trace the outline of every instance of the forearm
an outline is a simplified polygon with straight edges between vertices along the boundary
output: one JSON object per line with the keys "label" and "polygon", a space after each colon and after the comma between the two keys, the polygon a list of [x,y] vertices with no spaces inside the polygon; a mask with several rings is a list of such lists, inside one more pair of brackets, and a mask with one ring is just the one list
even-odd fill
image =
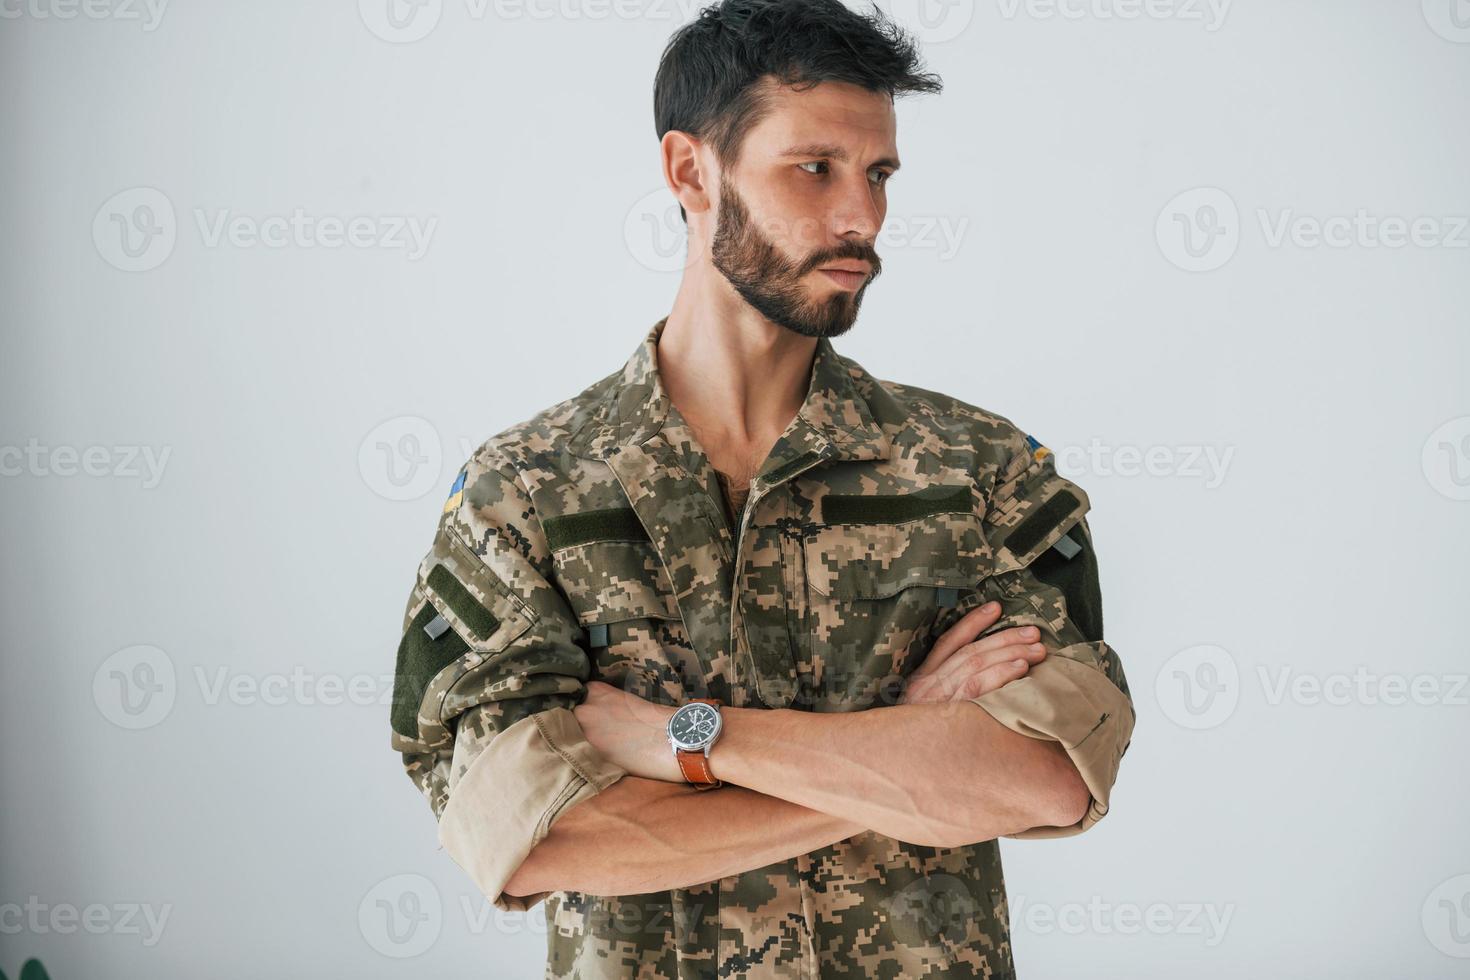
{"label": "forearm", "polygon": [[1077,770],[1056,742],[1022,736],[1000,724],[977,704],[958,702],[895,705],[883,709],[849,713],[817,713],[783,709],[723,708],[723,732],[710,754],[710,771],[721,780],[824,813],[837,814],[899,840],[935,846],[957,846],[1041,826],[1064,826],[1078,821],[1090,798]]}
{"label": "forearm", "polygon": [[629,775],[566,812],[532,851],[504,888],[508,894],[519,896],[550,890],[572,890],[594,895],[629,895],[691,886],[765,866],[843,840],[867,829],[863,825],[736,785],[702,792],[690,786]]}

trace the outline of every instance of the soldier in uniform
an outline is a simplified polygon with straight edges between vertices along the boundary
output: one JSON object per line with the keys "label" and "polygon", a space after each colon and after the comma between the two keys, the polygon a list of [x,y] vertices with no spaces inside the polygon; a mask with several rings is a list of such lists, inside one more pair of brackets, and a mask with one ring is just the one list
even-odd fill
{"label": "soldier in uniform", "polygon": [[859,16],[837,0],[723,0],[676,33],[663,55],[654,95],[664,174],[689,224],[689,261],[671,311],[649,328],[624,365],[579,393],[488,439],[459,470],[406,606],[392,711],[392,744],[438,820],[438,840],[500,910],[545,909],[549,978],[1013,977],[999,839],[1076,835],[1102,819],[1135,720],[1124,672],[1104,633],[1087,494],[1057,472],[1048,449],[1004,417],[941,393],[876,378],[831,343],[854,324],[865,290],[881,269],[874,245],[897,164],[893,96],[940,88],[907,38],[881,15]]}

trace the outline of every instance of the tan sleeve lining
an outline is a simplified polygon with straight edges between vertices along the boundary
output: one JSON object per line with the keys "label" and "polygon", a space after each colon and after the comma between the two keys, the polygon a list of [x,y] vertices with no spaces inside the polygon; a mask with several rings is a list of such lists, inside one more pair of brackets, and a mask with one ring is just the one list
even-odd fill
{"label": "tan sleeve lining", "polygon": [[571,709],[557,707],[522,718],[498,734],[472,762],[451,793],[439,823],[439,841],[497,908],[508,911],[528,910],[549,895],[549,891],[527,896],[507,896],[502,888],[560,816],[577,803],[601,791],[627,773],[604,757],[587,741]]}
{"label": "tan sleeve lining", "polygon": [[1065,827],[1041,826],[1005,836],[1020,839],[1062,837],[1081,833],[1103,818],[1109,810],[1109,799],[1121,758],[1130,741],[1135,719],[1131,701],[1101,670],[1080,661],[1053,653],[1031,668],[1027,675],[971,700],[987,710],[997,721],[1020,734],[1059,742],[1067,752],[1093,796],[1087,812],[1077,824]]}

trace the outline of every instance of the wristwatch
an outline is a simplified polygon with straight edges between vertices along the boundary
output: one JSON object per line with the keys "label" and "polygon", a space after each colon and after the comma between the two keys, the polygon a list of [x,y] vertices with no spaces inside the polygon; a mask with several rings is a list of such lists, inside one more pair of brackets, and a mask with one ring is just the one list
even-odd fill
{"label": "wristwatch", "polygon": [[722,720],[719,700],[711,698],[694,698],[678,708],[669,719],[666,728],[669,740],[685,779],[698,789],[713,789],[723,784],[710,773],[708,761],[709,751],[721,732]]}

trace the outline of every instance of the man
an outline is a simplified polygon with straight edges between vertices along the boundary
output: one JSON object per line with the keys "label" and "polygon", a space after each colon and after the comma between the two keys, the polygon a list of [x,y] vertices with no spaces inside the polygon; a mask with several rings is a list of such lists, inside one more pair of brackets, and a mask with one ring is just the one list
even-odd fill
{"label": "man", "polygon": [[654,94],[664,176],[689,224],[689,261],[675,301],[619,371],[484,443],[459,472],[406,609],[393,711],[394,745],[439,820],[439,841],[501,910],[546,905],[549,977],[1000,977],[1014,975],[997,838],[1078,834],[1101,819],[1135,719],[1123,671],[1103,632],[1086,493],[1056,473],[1048,450],[1002,417],[935,392],[876,379],[830,344],[854,324],[866,288],[881,268],[874,248],[897,159],[893,95],[938,89],[906,37],[878,14],[863,18],[835,0],[725,0],[676,33],[663,56]]}

